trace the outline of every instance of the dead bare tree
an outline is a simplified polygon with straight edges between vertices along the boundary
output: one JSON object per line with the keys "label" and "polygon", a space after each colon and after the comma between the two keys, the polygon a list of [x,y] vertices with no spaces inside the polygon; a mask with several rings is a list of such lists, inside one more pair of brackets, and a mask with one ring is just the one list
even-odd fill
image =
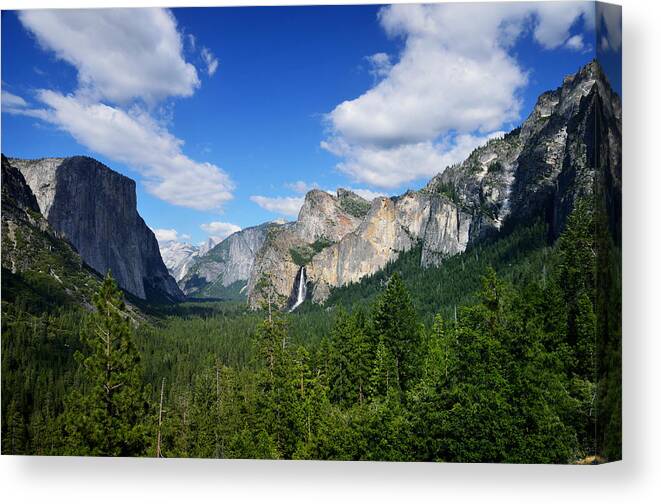
{"label": "dead bare tree", "polygon": [[165,378],[163,378],[162,381],[160,397],[159,413],[158,426],[157,441],[156,458],[162,458],[161,445],[161,429],[163,414],[163,404],[164,394]]}

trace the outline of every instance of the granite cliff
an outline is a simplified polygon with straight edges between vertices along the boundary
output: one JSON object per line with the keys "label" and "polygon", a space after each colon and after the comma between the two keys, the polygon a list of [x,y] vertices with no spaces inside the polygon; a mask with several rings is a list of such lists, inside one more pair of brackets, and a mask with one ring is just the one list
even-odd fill
{"label": "granite cliff", "polygon": [[135,182],[91,158],[82,156],[66,158],[52,158],[33,160],[10,159],[11,164],[19,169],[35,196],[42,214],[52,228],[66,238],[75,248],[87,265],[102,274],[110,269],[121,288],[142,299],[175,301],[183,299],[183,295],[163,263],[155,236],[137,212]]}
{"label": "granite cliff", "polygon": [[189,264],[186,272],[179,281],[179,285],[187,296],[197,296],[222,297],[227,294],[226,289],[234,285],[238,286],[239,290],[243,289],[250,276],[257,252],[262,247],[270,230],[278,227],[279,223],[266,223],[261,225],[244,229],[236,232],[226,238],[205,253],[199,253]]}
{"label": "granite cliff", "polygon": [[36,198],[19,170],[3,155],[2,166],[1,224],[2,228],[2,279],[3,299],[12,299],[17,292],[28,293],[28,302],[43,302],[44,298],[56,303],[72,302],[90,307],[93,293],[99,284],[100,276],[85,264],[70,243],[59,233],[53,229],[42,215]]}
{"label": "granite cliff", "polygon": [[258,307],[265,298],[263,286],[267,283],[274,292],[274,302],[281,307],[295,304],[296,295],[295,286],[300,269],[310,262],[311,258],[325,248],[339,241],[346,235],[357,228],[369,209],[369,202],[349,190],[339,189],[335,196],[320,190],[313,190],[307,193],[297,220],[269,230],[263,245],[257,253],[248,283],[248,299],[251,307]]}

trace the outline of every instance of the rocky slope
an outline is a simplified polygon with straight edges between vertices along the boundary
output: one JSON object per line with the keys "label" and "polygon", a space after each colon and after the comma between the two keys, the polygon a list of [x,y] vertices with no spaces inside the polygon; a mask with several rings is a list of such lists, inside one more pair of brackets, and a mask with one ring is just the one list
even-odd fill
{"label": "rocky slope", "polygon": [[197,296],[222,297],[224,290],[234,284],[241,283],[239,289],[244,287],[249,278],[257,252],[263,245],[270,229],[278,228],[279,223],[266,223],[259,226],[247,228],[232,234],[214,246],[205,253],[202,249],[188,266],[188,270],[178,283],[186,295]]}
{"label": "rocky slope", "polygon": [[63,236],[53,229],[41,214],[37,200],[19,170],[10,164],[9,160],[2,155],[2,168],[1,222],[2,230],[2,283],[3,299],[10,300],[20,292],[24,302],[33,303],[42,301],[64,303],[68,301],[90,306],[92,294],[99,284],[100,278],[92,269],[86,266],[74,249]]}
{"label": "rocky slope", "polygon": [[470,216],[460,210],[444,196],[414,192],[409,192],[398,198],[378,198],[374,200],[367,215],[357,228],[313,257],[307,271],[308,281],[313,283],[313,300],[320,302],[327,298],[331,287],[342,286],[356,281],[379,270],[398,256],[400,252],[407,251],[419,241],[423,242],[422,260],[423,266],[438,265],[445,255],[453,255],[464,250],[468,242],[471,220]]}
{"label": "rocky slope", "polygon": [[[420,191],[411,191],[399,197],[374,199],[367,211],[363,201],[360,212],[338,227],[338,204],[328,199],[325,205],[317,203],[318,192],[309,194],[297,221],[270,235],[258,256],[248,287],[250,306],[257,307],[263,298],[264,285],[270,285],[280,306],[290,304],[298,297],[302,266],[306,266],[304,274],[314,301],[323,303],[332,288],[356,281],[375,272],[417,243],[422,243],[421,267],[437,265],[446,257],[463,251],[472,243],[499,232],[504,226],[537,218],[546,219],[552,239],[560,234],[577,198],[593,194],[596,188],[616,214],[621,206],[621,104],[619,96],[612,91],[598,63],[593,61],[574,74],[565,78],[561,86],[540,96],[531,114],[519,128],[476,149],[463,162],[443,170]],[[322,237],[323,243],[314,245]]]}
{"label": "rocky slope", "polygon": [[159,248],[164,263],[172,277],[177,281],[178,285],[182,288],[182,281],[189,271],[191,267],[198,259],[206,254],[223,240],[214,237],[210,237],[199,246],[186,242],[181,242],[174,240],[159,241]]}
{"label": "rocky slope", "polygon": [[347,234],[357,228],[369,209],[369,202],[349,190],[339,189],[335,196],[320,190],[313,190],[307,193],[297,221],[269,230],[263,246],[257,253],[248,283],[248,298],[250,306],[257,307],[265,300],[264,285],[273,291],[275,304],[281,307],[295,303],[294,285],[300,269],[309,262],[313,256],[328,246],[337,242]]}
{"label": "rocky slope", "polygon": [[[541,94],[532,112],[522,125],[500,139],[496,139],[477,149],[462,163],[448,168],[431,180],[424,190],[431,193],[445,194],[461,208],[473,215],[472,241],[498,229],[507,221],[518,222],[542,214],[548,221],[553,236],[557,236],[562,229],[576,197],[592,193],[597,163],[591,154],[596,145],[595,132],[597,110],[607,118],[609,133],[605,133],[614,164],[621,166],[621,102],[619,96],[612,91],[598,63],[594,60],[574,74],[566,77],[558,89]],[[621,175],[615,174],[618,186]]]}
{"label": "rocky slope", "polygon": [[200,253],[200,247],[187,243],[182,243],[172,239],[167,241],[159,242],[159,248],[162,259],[171,276],[178,282],[185,276],[188,271],[189,266]]}
{"label": "rocky slope", "polygon": [[122,288],[141,299],[176,301],[183,299],[183,295],[163,263],[155,236],[137,212],[135,182],[89,157],[76,156],[68,158],[53,158],[33,160],[11,159],[10,163],[20,170],[36,198],[42,213],[51,227],[71,242],[85,262],[102,275],[109,269]]}

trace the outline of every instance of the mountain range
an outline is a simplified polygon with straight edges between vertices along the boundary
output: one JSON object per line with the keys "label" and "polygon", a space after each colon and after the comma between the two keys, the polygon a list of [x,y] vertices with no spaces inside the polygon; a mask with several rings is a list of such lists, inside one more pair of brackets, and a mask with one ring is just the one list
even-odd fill
{"label": "mountain range", "polygon": [[[54,158],[31,160],[3,159],[3,267],[17,271],[17,254],[6,252],[19,246],[13,230],[21,226],[34,226],[65,242],[72,253],[80,255],[80,266],[101,274],[110,269],[122,288],[139,299],[177,301],[190,297],[246,298],[253,309],[268,300],[283,308],[291,308],[308,298],[322,304],[333,290],[373,274],[418,244],[421,248],[420,268],[440,265],[444,259],[521,222],[542,218],[548,225],[551,241],[560,234],[577,199],[598,192],[617,217],[621,208],[621,103],[618,95],[612,91],[599,64],[595,60],[566,78],[557,89],[542,94],[524,124],[474,150],[463,162],[443,169],[420,190],[369,201],[343,188],[332,194],[319,190],[308,191],[296,221],[266,223],[238,231],[219,242],[212,241],[200,246],[171,241],[159,243],[136,210],[135,182],[89,157]],[[5,199],[18,202],[6,213]],[[610,219],[619,234],[620,219]],[[13,242],[4,244],[7,231]]]}

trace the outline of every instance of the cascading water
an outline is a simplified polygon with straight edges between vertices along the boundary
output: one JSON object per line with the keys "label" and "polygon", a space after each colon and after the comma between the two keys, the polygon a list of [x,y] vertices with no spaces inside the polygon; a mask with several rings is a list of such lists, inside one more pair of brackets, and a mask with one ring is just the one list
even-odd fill
{"label": "cascading water", "polygon": [[298,273],[299,280],[297,288],[297,295],[296,300],[293,306],[291,307],[290,312],[294,311],[297,307],[305,301],[307,293],[306,278],[306,273],[305,266],[302,266]]}

